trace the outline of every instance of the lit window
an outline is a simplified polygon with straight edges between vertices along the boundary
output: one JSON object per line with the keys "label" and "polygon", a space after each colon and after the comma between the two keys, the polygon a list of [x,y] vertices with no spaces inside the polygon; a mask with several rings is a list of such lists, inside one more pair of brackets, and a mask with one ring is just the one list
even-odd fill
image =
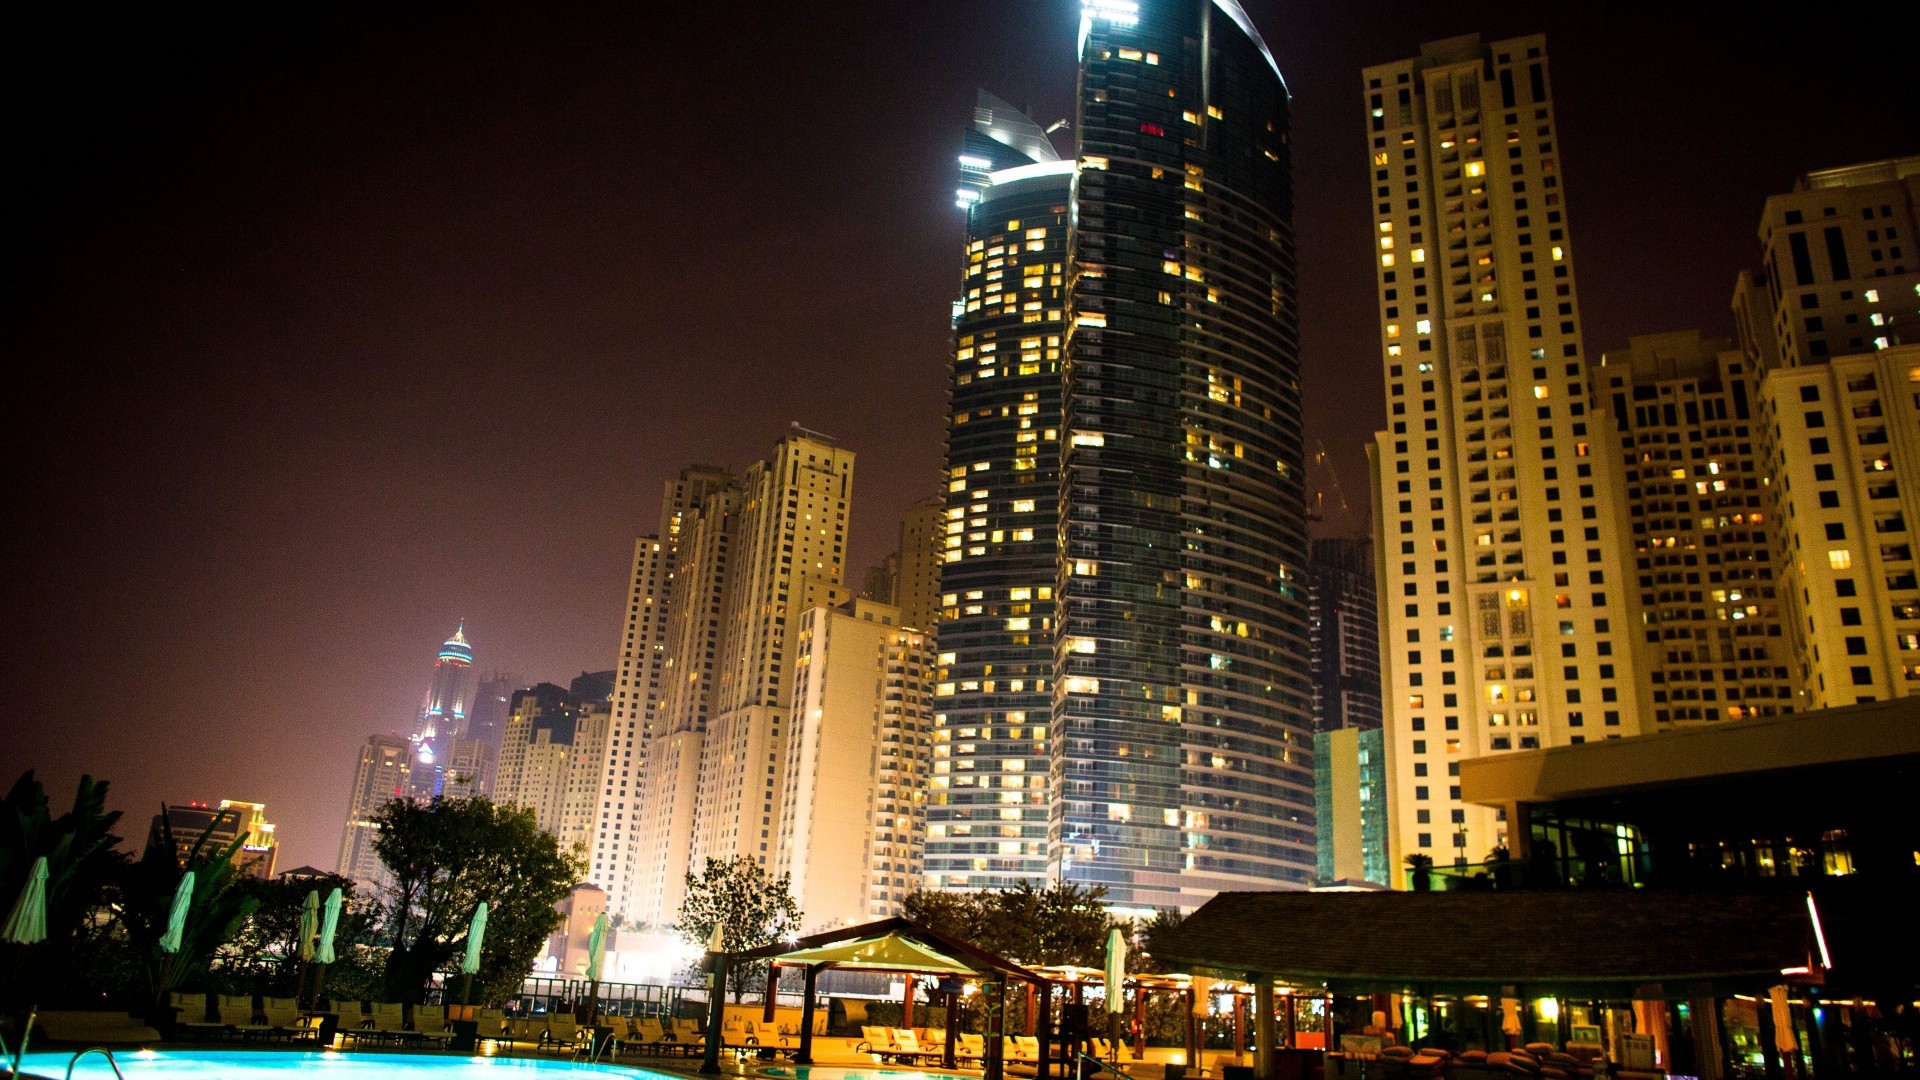
{"label": "lit window", "polygon": [[1845,570],[1851,568],[1851,552],[1846,549],[1832,549],[1827,554],[1830,568],[1837,570]]}
{"label": "lit window", "polygon": [[1423,319],[1416,322],[1416,331],[1421,334],[1429,334],[1431,331],[1431,324],[1430,320]]}
{"label": "lit window", "polygon": [[1465,174],[1469,177],[1480,177],[1484,171],[1484,163],[1477,160],[1467,162],[1465,166]]}

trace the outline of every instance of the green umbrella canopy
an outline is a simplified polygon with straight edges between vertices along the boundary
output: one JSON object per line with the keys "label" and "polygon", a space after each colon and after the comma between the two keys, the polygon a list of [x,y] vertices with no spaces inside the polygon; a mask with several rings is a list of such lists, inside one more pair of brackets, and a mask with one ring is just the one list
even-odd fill
{"label": "green umbrella canopy", "polygon": [[318,929],[319,908],[320,904],[318,890],[313,888],[304,900],[299,923],[298,940],[298,954],[301,960],[310,962],[314,955],[314,938]]}
{"label": "green umbrella canopy", "polygon": [[489,904],[482,900],[477,906],[471,921],[466,942],[466,948],[461,967],[462,973],[470,975],[478,972],[482,945],[489,915]]}
{"label": "green umbrella canopy", "polygon": [[342,906],[343,896],[341,887],[335,887],[330,893],[325,902],[319,942],[314,953],[314,959],[317,963],[326,964],[334,963],[336,956],[334,942]]}
{"label": "green umbrella canopy", "polygon": [[716,921],[711,931],[706,949],[707,953],[724,953],[724,928],[720,922]]}
{"label": "green umbrella canopy", "polygon": [[49,875],[48,862],[45,856],[40,856],[32,863],[26,883],[0,931],[0,939],[12,944],[30,945],[44,940],[46,933],[46,888]]}
{"label": "green umbrella canopy", "polygon": [[596,919],[591,930],[588,943],[588,960],[586,972],[586,978],[591,981],[600,980],[605,956],[606,933],[608,926],[608,917],[604,911]]}
{"label": "green umbrella canopy", "polygon": [[158,943],[160,950],[167,953],[178,953],[183,943],[186,919],[193,895],[196,877],[195,872],[190,870],[183,874],[177,886],[170,910],[167,928]]}
{"label": "green umbrella canopy", "polygon": [[1116,926],[1110,929],[1107,945],[1105,969],[1105,980],[1108,1011],[1114,1013],[1125,1012],[1124,987],[1128,946],[1120,927]]}

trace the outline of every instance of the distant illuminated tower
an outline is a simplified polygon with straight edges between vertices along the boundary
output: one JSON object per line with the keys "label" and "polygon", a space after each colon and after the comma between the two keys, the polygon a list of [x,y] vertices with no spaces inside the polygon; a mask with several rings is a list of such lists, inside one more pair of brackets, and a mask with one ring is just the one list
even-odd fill
{"label": "distant illuminated tower", "polygon": [[472,648],[464,636],[463,619],[453,636],[443,643],[436,659],[431,683],[424,700],[415,734],[411,738],[414,754],[413,795],[431,797],[443,793],[447,763],[451,760],[454,739],[464,737],[470,689],[467,676],[473,662]]}

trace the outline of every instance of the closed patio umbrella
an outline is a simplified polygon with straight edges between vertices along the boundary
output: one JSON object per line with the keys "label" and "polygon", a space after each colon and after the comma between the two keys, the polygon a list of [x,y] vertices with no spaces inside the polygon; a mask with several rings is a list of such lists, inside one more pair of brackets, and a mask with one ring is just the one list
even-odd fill
{"label": "closed patio umbrella", "polygon": [[608,925],[608,915],[604,911],[598,915],[591,929],[588,941],[588,954],[585,975],[590,984],[586,1019],[590,1023],[594,1022],[597,1011],[598,986],[602,975],[605,953],[605,941]]}
{"label": "closed patio umbrella", "polygon": [[463,991],[462,996],[464,1003],[471,1004],[471,984],[473,975],[479,971],[480,956],[489,914],[489,904],[482,900],[477,906],[471,920],[461,967],[463,978]]}
{"label": "closed patio umbrella", "polygon": [[299,932],[298,955],[303,962],[312,962],[316,945],[314,939],[318,929],[320,900],[317,889],[312,889],[304,900],[299,923]]}
{"label": "closed patio umbrella", "polygon": [[1125,1010],[1124,987],[1128,949],[1126,938],[1118,925],[1110,928],[1107,944],[1104,974],[1107,1002],[1109,1041],[1112,1047],[1113,1059],[1117,1063],[1121,1029],[1121,1018]]}
{"label": "closed patio umbrella", "polygon": [[161,951],[170,954],[177,954],[182,949],[186,920],[193,896],[196,876],[194,871],[189,870],[183,874],[177,886],[170,910],[167,928],[157,944]]}
{"label": "closed patio umbrella", "polygon": [[324,904],[319,939],[314,949],[313,958],[318,967],[315,977],[312,1005],[317,1006],[321,1000],[327,966],[336,960],[335,939],[343,901],[343,890],[336,886],[328,896]]}
{"label": "closed patio umbrella", "polygon": [[0,940],[19,945],[30,945],[44,940],[46,933],[46,888],[49,876],[48,862],[45,856],[36,858],[30,869],[26,883],[0,931]]}

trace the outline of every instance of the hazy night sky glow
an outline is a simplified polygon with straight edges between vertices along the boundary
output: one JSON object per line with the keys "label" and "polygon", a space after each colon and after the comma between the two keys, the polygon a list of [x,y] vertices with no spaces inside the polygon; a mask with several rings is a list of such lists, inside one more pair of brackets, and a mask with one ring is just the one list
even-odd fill
{"label": "hazy night sky glow", "polygon": [[[8,774],[37,767],[64,811],[80,771],[110,779],[135,845],[159,800],[264,799],[284,841],[280,865],[334,867],[354,749],[369,732],[410,729],[439,644],[464,615],[479,669],[557,681],[612,664],[633,536],[655,528],[660,483],[684,462],[749,463],[797,419],[858,452],[851,580],[892,547],[900,510],[936,487],[942,438],[949,301],[959,286],[961,219],[952,206],[956,154],[977,86],[1031,105],[1044,122],[1071,114],[1075,0],[967,3],[236,8],[39,8],[23,16],[8,74],[13,126],[8,454],[10,572],[5,577]],[[1904,5],[1852,5],[1823,24],[1801,12],[1768,27],[1730,23],[1761,8],[1634,4],[1249,3],[1295,94],[1295,160],[1309,434],[1327,445],[1356,508],[1366,503],[1361,440],[1382,422],[1361,69],[1454,33],[1547,33],[1588,351],[1620,345],[1628,334],[1695,327],[1729,334],[1733,275],[1755,252],[1760,201],[1806,170],[1920,151]]]}

